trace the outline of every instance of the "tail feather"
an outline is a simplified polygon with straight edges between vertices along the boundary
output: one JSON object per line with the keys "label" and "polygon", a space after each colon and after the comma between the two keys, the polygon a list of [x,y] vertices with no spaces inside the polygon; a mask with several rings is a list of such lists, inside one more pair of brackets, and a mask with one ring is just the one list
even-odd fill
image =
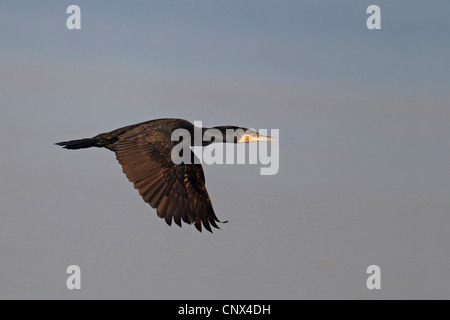
{"label": "tail feather", "polygon": [[95,147],[97,146],[97,142],[95,139],[87,138],[85,139],[74,140],[63,142],[55,143],[55,145],[61,146],[66,149],[71,149],[71,150]]}

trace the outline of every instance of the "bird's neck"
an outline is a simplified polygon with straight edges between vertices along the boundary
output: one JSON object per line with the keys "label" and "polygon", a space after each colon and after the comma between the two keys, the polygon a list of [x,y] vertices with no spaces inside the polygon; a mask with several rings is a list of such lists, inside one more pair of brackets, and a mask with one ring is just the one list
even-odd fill
{"label": "bird's neck", "polygon": [[203,146],[205,146],[215,142],[235,142],[236,137],[233,133],[233,128],[229,126],[216,126],[218,127],[206,128],[202,128],[203,134]]}

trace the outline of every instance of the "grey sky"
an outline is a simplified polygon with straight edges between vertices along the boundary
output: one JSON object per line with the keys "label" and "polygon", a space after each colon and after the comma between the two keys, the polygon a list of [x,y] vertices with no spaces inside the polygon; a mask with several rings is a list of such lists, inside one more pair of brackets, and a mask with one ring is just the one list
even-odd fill
{"label": "grey sky", "polygon": [[[0,5],[0,257],[0,298],[126,298],[177,299],[426,298],[449,298],[450,158],[450,43],[449,1],[138,1],[76,1],[3,1]],[[274,176],[259,176],[259,166],[237,165],[204,166],[207,185],[218,219],[231,221],[213,234],[198,233],[193,227],[167,227],[151,207],[144,203],[123,174],[112,152],[105,150],[66,151],[54,146],[54,142],[92,136],[121,126],[162,117],[174,117],[203,121],[204,126],[227,125],[280,129],[280,172]],[[65,28],[66,9],[72,3],[82,7],[82,31],[70,31]],[[374,292],[366,289],[366,268],[373,263],[382,267],[382,290]],[[66,268],[75,263],[82,269],[82,291],[73,292],[66,289]],[[366,8],[375,3],[382,9],[382,30],[366,30]]]}

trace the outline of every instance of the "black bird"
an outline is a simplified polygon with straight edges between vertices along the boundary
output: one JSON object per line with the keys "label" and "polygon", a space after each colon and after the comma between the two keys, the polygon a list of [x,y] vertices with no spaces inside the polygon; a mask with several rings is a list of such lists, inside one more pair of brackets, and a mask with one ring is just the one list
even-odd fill
{"label": "black bird", "polygon": [[210,198],[206,189],[204,173],[201,165],[193,152],[189,148],[190,161],[176,164],[172,161],[172,149],[182,141],[172,141],[172,135],[176,129],[185,129],[193,138],[197,131],[203,137],[199,143],[192,139],[188,142],[191,146],[200,145],[206,146],[214,142],[222,142],[245,143],[263,140],[276,140],[272,138],[263,136],[253,130],[232,126],[221,126],[212,128],[217,134],[212,138],[208,128],[197,128],[191,122],[180,119],[158,119],[124,127],[107,133],[103,133],[91,138],[55,143],[67,149],[80,149],[94,147],[105,148],[115,152],[117,159],[122,166],[123,171],[129,180],[139,192],[145,202],[149,203],[157,211],[157,215],[171,225],[173,219],[175,223],[181,227],[181,220],[189,224],[193,224],[200,232],[203,227],[212,233],[211,225],[219,229],[216,222],[220,222],[214,212]]}

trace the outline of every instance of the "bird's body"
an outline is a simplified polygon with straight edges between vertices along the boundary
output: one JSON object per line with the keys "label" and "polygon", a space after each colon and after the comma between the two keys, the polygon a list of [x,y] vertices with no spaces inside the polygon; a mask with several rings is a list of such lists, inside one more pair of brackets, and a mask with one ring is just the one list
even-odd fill
{"label": "bird's body", "polygon": [[[202,226],[209,231],[212,231],[211,226],[218,228],[217,222],[220,222],[215,215],[212,204],[205,186],[205,178],[201,164],[194,161],[195,156],[192,151],[189,163],[174,164],[171,157],[172,150],[178,142],[172,140],[172,133],[178,129],[185,129],[193,137],[196,127],[188,121],[180,119],[158,119],[124,127],[110,132],[100,134],[92,138],[56,143],[67,149],[80,149],[94,147],[105,148],[115,152],[117,159],[122,166],[123,171],[139,192],[145,202],[149,203],[156,210],[159,217],[164,219],[170,226],[173,221],[181,227],[181,221],[194,225],[201,232]],[[225,126],[214,128],[223,132],[224,142],[226,137],[226,129],[238,127]],[[270,140],[270,137],[263,137],[256,133],[248,136],[262,140]],[[251,142],[247,136],[242,142]],[[211,141],[201,143],[205,145],[212,143]],[[203,133],[208,129],[202,128]]]}

